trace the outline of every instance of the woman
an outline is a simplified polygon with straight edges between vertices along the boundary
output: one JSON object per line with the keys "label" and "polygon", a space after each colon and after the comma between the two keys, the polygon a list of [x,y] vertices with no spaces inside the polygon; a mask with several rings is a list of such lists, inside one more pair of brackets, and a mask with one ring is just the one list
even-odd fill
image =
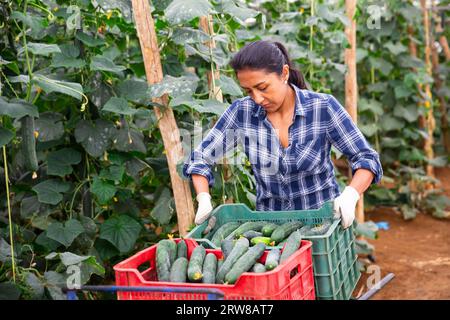
{"label": "woman", "polygon": [[[354,221],[356,204],[363,192],[371,185],[379,182],[383,173],[378,154],[371,147],[346,111],[332,95],[318,93],[307,90],[302,74],[293,68],[286,49],[280,42],[257,41],[248,44],[237,53],[230,63],[242,88],[246,90],[248,96],[233,102],[220,118],[201,143],[192,153],[189,161],[184,165],[183,174],[187,177],[191,177],[197,194],[198,208],[195,219],[195,224],[200,224],[207,219],[212,209],[209,187],[214,183],[211,167],[223,154],[240,143],[251,163],[257,184],[256,189],[257,193],[256,209],[265,211],[288,210],[303,210],[320,208],[324,202],[334,199],[335,217],[340,217],[344,228],[349,227]],[[340,193],[330,155],[331,144],[347,156],[351,165],[353,176],[351,183]]]}

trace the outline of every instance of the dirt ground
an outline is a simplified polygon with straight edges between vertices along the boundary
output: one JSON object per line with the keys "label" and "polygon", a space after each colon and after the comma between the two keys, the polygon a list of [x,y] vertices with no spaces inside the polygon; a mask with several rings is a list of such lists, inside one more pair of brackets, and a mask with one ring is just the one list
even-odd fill
{"label": "dirt ground", "polygon": [[[366,213],[366,220],[371,220],[375,222],[385,221],[389,223],[389,230],[380,230],[378,239],[368,241],[375,246],[375,264],[381,268],[381,278],[390,273],[394,273],[395,277],[377,293],[370,300],[399,299],[450,299],[450,219],[440,220],[425,214],[418,214],[416,219],[406,222],[401,216],[391,209],[387,208],[380,208],[374,211]],[[450,168],[436,168],[436,175],[442,182],[447,195],[450,196]],[[356,296],[367,291],[366,279],[368,275],[364,274],[354,292]]]}

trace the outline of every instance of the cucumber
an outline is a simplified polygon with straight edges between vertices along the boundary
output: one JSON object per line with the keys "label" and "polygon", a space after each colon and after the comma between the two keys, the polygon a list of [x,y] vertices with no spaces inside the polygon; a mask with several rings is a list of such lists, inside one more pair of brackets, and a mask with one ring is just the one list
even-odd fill
{"label": "cucumber", "polygon": [[190,258],[188,266],[188,279],[193,282],[201,282],[203,275],[202,271],[203,269],[203,264],[205,257],[206,253],[206,249],[201,246],[197,246],[193,251]]}
{"label": "cucumber", "polygon": [[30,116],[25,116],[20,119],[22,128],[21,133],[22,140],[21,145],[24,158],[24,164],[26,169],[35,172],[38,170],[38,162],[36,154],[36,145],[35,126],[34,117]]}
{"label": "cucumber", "polygon": [[260,237],[255,237],[251,239],[251,243],[252,245],[256,245],[258,243],[263,243],[268,246],[273,246],[275,244],[270,237],[266,237],[258,236]]}
{"label": "cucumber", "polygon": [[156,257],[156,265],[158,281],[170,281],[170,268],[171,270],[170,255],[168,249],[166,246],[159,246],[158,244],[157,248]]}
{"label": "cucumber", "polygon": [[209,234],[212,229],[213,229],[215,225],[217,220],[216,216],[212,216],[209,220],[206,227],[203,231],[202,234],[205,235]]}
{"label": "cucumber", "polygon": [[217,268],[216,273],[217,275],[217,271],[220,269],[224,262],[224,259],[219,259],[217,262]]}
{"label": "cucumber", "polygon": [[263,236],[270,237],[273,232],[279,225],[274,223],[269,223],[265,225],[264,225],[261,231],[262,231]]}
{"label": "cucumber", "polygon": [[279,262],[281,254],[281,250],[277,248],[270,250],[266,258],[265,265],[265,269],[269,271],[275,269],[279,264]]}
{"label": "cucumber", "polygon": [[232,250],[236,241],[231,239],[226,239],[228,240],[223,240],[221,244],[221,248],[223,256],[224,261],[228,256]]}
{"label": "cucumber", "polygon": [[169,281],[172,282],[179,282],[183,283],[186,282],[186,278],[188,265],[188,261],[186,257],[180,257],[175,260],[175,261],[171,267],[170,272],[170,276]]}
{"label": "cucumber", "polygon": [[264,221],[248,221],[241,225],[227,236],[226,239],[231,239],[236,237],[240,235],[249,230],[260,231],[265,224],[268,222]]}
{"label": "cucumber", "polygon": [[[225,275],[225,284],[234,284],[241,275],[251,269],[252,267],[263,254],[266,247],[264,243],[259,243],[252,247],[244,254],[238,259],[229,272]],[[244,239],[246,238],[241,238]]]}
{"label": "cucumber", "polygon": [[240,257],[246,253],[249,247],[249,243],[248,239],[244,238],[239,238],[241,239],[237,240],[232,250],[226,259],[221,267],[218,271],[216,278],[216,283],[221,284],[222,284],[224,279],[226,275],[231,269],[235,263]]}
{"label": "cucumber", "polygon": [[205,283],[213,284],[215,283],[217,267],[217,259],[216,255],[212,253],[208,253],[205,258],[203,266],[203,277],[202,282]]}
{"label": "cucumber", "polygon": [[230,222],[221,226],[214,234],[211,240],[211,242],[217,247],[221,246],[220,245],[222,240],[223,240],[232,232],[241,225],[240,224],[239,222]]}
{"label": "cucumber", "polygon": [[300,229],[301,232],[303,236],[314,236],[323,235],[326,233],[333,223],[333,220],[329,219],[325,220],[324,220],[322,224],[318,224],[305,226]]}
{"label": "cucumber", "polygon": [[160,241],[159,240],[158,246],[166,247],[168,251],[171,265],[176,259],[177,255],[177,246],[176,242],[170,239],[164,239]]}
{"label": "cucumber", "polygon": [[258,273],[262,273],[266,272],[266,269],[264,265],[260,263],[258,263],[258,262],[254,264],[251,270],[251,272]]}
{"label": "cucumber", "polygon": [[281,225],[276,228],[273,232],[271,236],[272,241],[275,241],[275,243],[279,243],[280,242],[286,238],[294,231],[302,227],[304,223],[297,221],[293,221],[295,222],[289,222]]}
{"label": "cucumber", "polygon": [[184,240],[182,238],[177,244],[177,259],[181,258],[182,257],[187,258],[187,246]]}
{"label": "cucumber", "polygon": [[262,235],[262,233],[257,231],[251,230],[245,232],[241,235],[240,236],[244,237],[250,240],[253,238],[257,237],[261,237]]}
{"label": "cucumber", "polygon": [[286,260],[299,249],[301,244],[302,236],[299,230],[292,232],[291,234],[287,240],[283,250],[280,257],[280,264],[284,262]]}

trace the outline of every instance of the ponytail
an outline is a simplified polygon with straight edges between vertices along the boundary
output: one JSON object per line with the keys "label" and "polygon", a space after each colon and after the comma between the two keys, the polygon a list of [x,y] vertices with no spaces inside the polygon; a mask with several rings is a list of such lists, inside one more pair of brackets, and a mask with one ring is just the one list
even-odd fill
{"label": "ponytail", "polygon": [[284,45],[279,42],[274,42],[273,44],[280,50],[285,60],[284,62],[289,66],[289,78],[288,82],[293,84],[297,86],[298,88],[303,89],[307,89],[303,75],[300,71],[294,68],[292,62],[289,57],[287,50],[284,46]]}
{"label": "ponytail", "polygon": [[256,70],[263,69],[270,72],[274,72],[281,76],[283,67],[286,63],[289,67],[289,77],[288,82],[296,86],[301,89],[307,89],[303,75],[299,70],[294,68],[287,51],[283,44],[279,42],[272,42],[261,40],[260,41],[252,42],[243,47],[233,58],[230,63],[235,72],[244,69],[251,69]]}

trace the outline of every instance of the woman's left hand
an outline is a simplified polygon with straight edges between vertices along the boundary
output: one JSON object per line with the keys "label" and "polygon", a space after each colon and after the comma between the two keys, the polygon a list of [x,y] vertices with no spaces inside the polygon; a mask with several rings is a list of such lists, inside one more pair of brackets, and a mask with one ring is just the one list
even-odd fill
{"label": "woman's left hand", "polygon": [[352,225],[355,218],[355,211],[357,202],[360,198],[358,191],[354,188],[350,186],[346,186],[344,190],[341,195],[335,198],[334,203],[334,216],[336,219],[341,218],[341,223],[343,228],[345,229]]}

